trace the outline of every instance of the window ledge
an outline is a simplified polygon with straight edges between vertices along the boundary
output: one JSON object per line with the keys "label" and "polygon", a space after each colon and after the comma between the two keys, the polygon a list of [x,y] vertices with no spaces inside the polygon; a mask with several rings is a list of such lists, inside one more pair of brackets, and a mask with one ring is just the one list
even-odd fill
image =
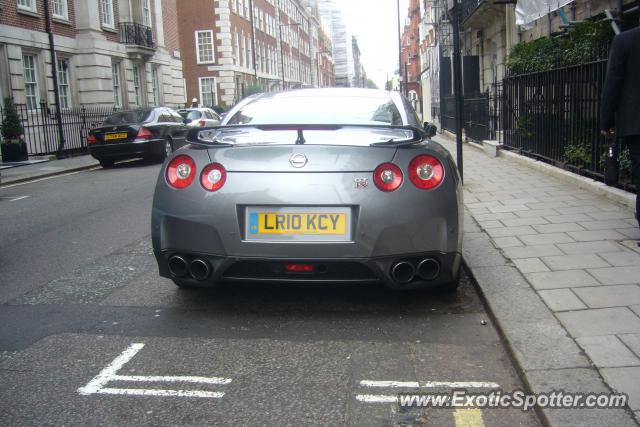
{"label": "window ledge", "polygon": [[72,24],[68,18],[60,17],[56,16],[52,16],[52,21],[58,23],[65,25],[72,26]]}
{"label": "window ledge", "polygon": [[35,11],[31,9],[21,8],[23,7],[18,6],[17,11],[17,13],[32,17],[39,18],[40,18],[40,15]]}
{"label": "window ledge", "polygon": [[102,24],[101,27],[103,31],[114,33],[118,33],[118,30],[114,27],[113,27],[106,25]]}

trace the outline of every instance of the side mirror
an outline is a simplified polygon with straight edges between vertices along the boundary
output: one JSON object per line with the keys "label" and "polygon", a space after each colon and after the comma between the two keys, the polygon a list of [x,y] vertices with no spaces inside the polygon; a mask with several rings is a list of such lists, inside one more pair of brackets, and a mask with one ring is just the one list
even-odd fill
{"label": "side mirror", "polygon": [[428,137],[431,138],[436,135],[437,131],[437,127],[435,125],[431,124],[428,122],[424,122],[424,128],[426,132]]}

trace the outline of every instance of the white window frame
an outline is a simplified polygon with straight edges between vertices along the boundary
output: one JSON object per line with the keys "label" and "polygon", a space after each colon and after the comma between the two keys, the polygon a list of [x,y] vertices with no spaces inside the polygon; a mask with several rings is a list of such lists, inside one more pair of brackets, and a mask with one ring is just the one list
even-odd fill
{"label": "white window frame", "polygon": [[162,104],[160,87],[159,70],[159,66],[152,66],[151,74],[152,82],[152,91],[154,99],[154,106],[159,106]]}
{"label": "white window frame", "polygon": [[[210,107],[218,104],[217,82],[215,77],[198,77],[199,88],[200,104],[203,107]],[[213,89],[213,96],[211,95],[211,91],[206,92],[207,96],[212,97],[212,104],[205,103],[205,94],[203,91],[203,81],[206,80],[210,81],[209,85],[210,84]]]}
{"label": "white window frame", "polygon": [[[115,28],[115,21],[113,4],[113,0],[101,0],[101,25],[108,28],[113,29]],[[109,20],[106,19],[109,18]]]}
{"label": "white window frame", "polygon": [[[60,107],[64,109],[69,109],[73,107],[71,91],[69,70],[70,66],[69,58],[57,58],[56,61],[57,64],[56,67],[58,75],[58,89],[59,93]],[[65,66],[61,69],[61,65]]]}
{"label": "white window frame", "polygon": [[153,26],[152,23],[153,19],[152,18],[152,12],[151,7],[150,0],[141,0],[142,4],[141,5],[143,24],[144,25],[150,28]]}
{"label": "white window frame", "polygon": [[[67,0],[52,0],[52,14],[53,18],[56,18],[68,21],[69,17],[68,16],[68,5]],[[61,14],[60,11],[56,11],[57,8],[61,9]]]}
{"label": "white window frame", "polygon": [[[215,45],[214,41],[213,30],[195,30],[195,39],[197,60],[197,64],[211,64],[215,63]],[[207,33],[209,35],[211,46],[211,60],[202,60],[200,52],[200,45],[199,34]]]}
{"label": "white window frame", "polygon": [[[30,111],[38,108],[40,100],[38,73],[38,60],[37,55],[29,53],[23,54],[23,58],[22,62],[23,66],[24,90],[25,94],[25,103]],[[28,80],[28,70],[33,71],[33,80]],[[26,60],[30,57],[30,61]],[[29,99],[33,100],[29,103]],[[32,88],[32,91],[27,88]],[[26,62],[32,62],[29,64]]]}
{"label": "white window frame", "polygon": [[134,64],[132,69],[133,77],[133,83],[135,104],[138,108],[143,106],[142,88],[143,90],[141,71],[142,67],[138,64]]}
{"label": "white window frame", "polygon": [[122,108],[123,104],[121,71],[121,62],[112,62],[112,89],[114,97],[114,106],[118,108]]}
{"label": "white window frame", "polygon": [[233,53],[233,57],[234,65],[239,65],[240,60],[239,51],[240,53],[239,36],[237,30],[234,34],[234,39],[233,43],[234,43],[233,49],[234,49]]}
{"label": "white window frame", "polygon": [[37,7],[36,0],[17,0],[17,6],[18,10],[21,10],[30,12],[37,13]]}

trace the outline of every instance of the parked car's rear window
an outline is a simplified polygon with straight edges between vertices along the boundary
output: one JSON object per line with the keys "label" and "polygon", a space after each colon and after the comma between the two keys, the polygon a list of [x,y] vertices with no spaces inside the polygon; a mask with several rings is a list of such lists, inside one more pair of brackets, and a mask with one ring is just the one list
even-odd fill
{"label": "parked car's rear window", "polygon": [[395,104],[391,99],[384,97],[346,96],[339,97],[317,96],[301,97],[281,97],[259,99],[248,104],[239,110],[226,122],[230,125],[255,124],[334,124],[385,125],[403,125],[401,115]]}
{"label": "parked car's rear window", "polygon": [[104,121],[104,125],[116,125],[125,124],[142,123],[150,120],[152,114],[152,110],[138,110],[134,111],[127,111],[115,113],[110,116]]}

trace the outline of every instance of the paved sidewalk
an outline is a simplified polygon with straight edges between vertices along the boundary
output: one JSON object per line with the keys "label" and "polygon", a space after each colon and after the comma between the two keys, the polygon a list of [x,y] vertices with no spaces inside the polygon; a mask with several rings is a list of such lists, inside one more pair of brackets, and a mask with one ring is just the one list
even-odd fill
{"label": "paved sidewalk", "polygon": [[36,163],[5,168],[6,162],[0,170],[0,185],[4,186],[15,183],[27,181],[40,178],[83,170],[99,166],[99,162],[89,155],[80,156],[57,160],[57,159]]}
{"label": "paved sidewalk", "polygon": [[[629,208],[523,165],[503,158],[492,158],[465,143],[464,195],[467,214],[465,236],[465,260],[476,278],[530,384],[534,389],[553,383],[563,387],[581,386],[583,391],[600,387],[593,364],[610,388],[630,395],[629,407],[635,412],[636,420],[640,419],[640,249],[637,245],[640,233],[634,214]],[[455,155],[455,142],[443,137],[435,138]],[[562,420],[563,414],[556,412],[547,415],[552,423]],[[612,411],[603,419],[613,423]],[[583,354],[568,337],[572,338],[584,352]],[[590,359],[585,365],[584,354]]]}

